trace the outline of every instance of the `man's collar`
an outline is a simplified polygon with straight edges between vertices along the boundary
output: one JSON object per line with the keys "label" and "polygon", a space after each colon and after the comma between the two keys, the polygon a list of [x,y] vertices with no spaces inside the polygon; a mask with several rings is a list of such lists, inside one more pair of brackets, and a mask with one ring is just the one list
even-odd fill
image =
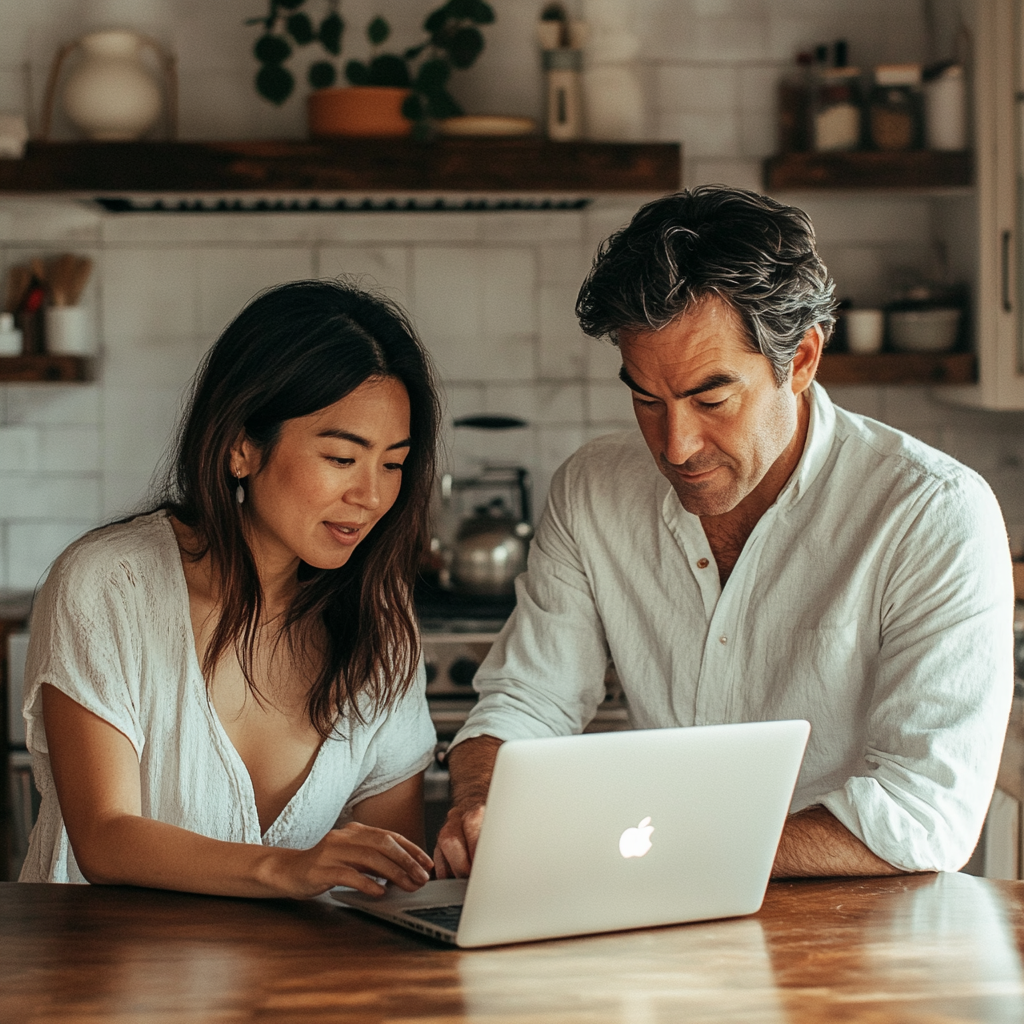
{"label": "man's collar", "polygon": [[825,390],[813,381],[806,394],[810,409],[807,435],[800,460],[774,503],[779,506],[795,503],[814,481],[822,469],[831,449],[836,423],[835,409]]}

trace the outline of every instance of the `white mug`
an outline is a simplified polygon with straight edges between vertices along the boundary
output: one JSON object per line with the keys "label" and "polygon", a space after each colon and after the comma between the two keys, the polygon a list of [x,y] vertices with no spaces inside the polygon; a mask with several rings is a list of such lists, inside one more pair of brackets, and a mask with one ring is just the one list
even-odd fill
{"label": "white mug", "polygon": [[845,320],[847,344],[849,351],[856,354],[868,354],[880,352],[884,335],[884,318],[883,311],[879,309],[851,309],[842,314]]}
{"label": "white mug", "polygon": [[47,308],[45,314],[45,343],[47,352],[53,354],[87,356],[95,354],[95,342],[87,309],[82,306],[53,306]]}

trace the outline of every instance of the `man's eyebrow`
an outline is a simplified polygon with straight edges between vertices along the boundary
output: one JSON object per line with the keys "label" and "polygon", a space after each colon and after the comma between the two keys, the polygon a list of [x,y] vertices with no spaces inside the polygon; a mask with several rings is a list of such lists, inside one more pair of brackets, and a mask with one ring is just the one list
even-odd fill
{"label": "man's eyebrow", "polygon": [[[365,449],[370,449],[374,446],[370,441],[359,435],[346,431],[338,429],[326,429],[318,433],[317,437],[334,438],[351,442]],[[393,450],[402,448],[411,447],[411,438],[407,438],[403,440],[390,445],[386,450]]]}
{"label": "man's eyebrow", "polygon": [[[695,387],[674,395],[678,399],[686,398],[722,387],[738,383],[740,378],[734,374],[724,373],[718,373],[710,376]],[[653,398],[657,397],[641,387],[633,380],[624,366],[619,369],[619,379],[637,393]]]}

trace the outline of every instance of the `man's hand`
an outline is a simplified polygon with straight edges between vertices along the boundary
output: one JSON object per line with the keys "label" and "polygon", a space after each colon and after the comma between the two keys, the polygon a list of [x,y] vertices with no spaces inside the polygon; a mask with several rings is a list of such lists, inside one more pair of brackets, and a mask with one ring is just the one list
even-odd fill
{"label": "man's hand", "polygon": [[896,875],[905,873],[877,856],[844,826],[824,807],[816,804],[790,816],[785,824],[772,871],[772,878],[864,876]]}
{"label": "man's hand", "polygon": [[452,750],[448,760],[451,781],[452,807],[439,834],[434,859],[438,879],[469,876],[484,816],[485,802],[496,757],[501,741],[491,736],[481,736],[465,741]]}

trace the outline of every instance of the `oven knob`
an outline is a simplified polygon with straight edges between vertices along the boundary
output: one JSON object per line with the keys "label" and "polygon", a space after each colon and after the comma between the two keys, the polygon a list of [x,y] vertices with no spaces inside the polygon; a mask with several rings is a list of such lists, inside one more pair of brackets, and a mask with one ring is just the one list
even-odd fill
{"label": "oven knob", "polygon": [[451,664],[448,671],[449,678],[456,686],[465,687],[470,687],[480,664],[473,659],[466,657],[460,657]]}
{"label": "oven knob", "polygon": [[425,660],[426,683],[429,685],[436,679],[438,670],[436,664],[430,660]]}

